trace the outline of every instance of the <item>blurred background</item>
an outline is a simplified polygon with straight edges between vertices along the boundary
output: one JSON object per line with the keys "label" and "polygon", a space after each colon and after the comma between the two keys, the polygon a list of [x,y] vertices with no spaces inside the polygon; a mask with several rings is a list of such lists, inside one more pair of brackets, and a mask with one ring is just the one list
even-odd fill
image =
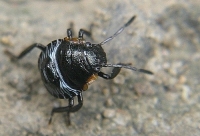
{"label": "blurred background", "polygon": [[[191,135],[196,136],[200,135],[200,74],[199,70],[200,66],[200,1],[190,0],[170,0],[166,1],[156,0],[146,1],[148,0],[112,0],[108,1],[104,0],[99,1],[79,0],[0,0],[0,72],[1,76],[0,81],[0,135],[25,136],[35,135],[82,136],[147,136],[186,136]],[[133,15],[137,16],[136,20],[118,36],[107,44],[102,46],[107,54],[108,63],[116,64],[120,62],[129,63],[138,68],[147,69],[155,73],[153,76],[135,72],[129,70],[123,69],[117,77],[113,80],[105,80],[100,78],[90,86],[88,90],[83,93],[84,105],[78,112],[71,114],[71,118],[72,126],[66,127],[66,115],[62,113],[54,115],[52,124],[48,126],[48,121],[52,107],[61,106],[66,106],[69,100],[59,100],[50,95],[43,86],[38,69],[37,63],[40,52],[37,48],[20,61],[14,63],[4,54],[4,50],[8,50],[18,54],[26,47],[35,42],[46,45],[52,41],[66,37],[66,31],[72,21],[74,24],[74,31],[73,35],[76,37],[80,28],[89,29],[91,24],[95,25],[92,30],[93,40],[86,37],[87,40],[95,43],[99,43],[110,36],[132,17]],[[103,72],[109,72],[111,68],[104,68]]]}

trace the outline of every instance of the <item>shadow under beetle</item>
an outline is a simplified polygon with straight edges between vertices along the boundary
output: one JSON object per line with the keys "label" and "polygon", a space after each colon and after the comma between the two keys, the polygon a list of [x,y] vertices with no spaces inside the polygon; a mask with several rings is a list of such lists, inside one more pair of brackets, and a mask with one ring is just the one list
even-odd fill
{"label": "shadow under beetle", "polygon": [[[13,59],[17,60],[22,58],[32,50],[36,47],[42,51],[39,57],[38,64],[42,79],[46,88],[50,94],[57,98],[69,100],[69,105],[65,107],[61,107],[53,108],[50,116],[49,123],[50,125],[54,113],[63,112],[67,112],[68,120],[67,124],[70,124],[70,112],[76,112],[81,108],[83,104],[82,91],[87,90],[89,85],[99,76],[105,79],[112,79],[116,77],[119,73],[122,67],[124,68],[148,74],[154,74],[147,70],[142,69],[138,69],[133,67],[129,64],[124,64],[120,63],[116,64],[107,64],[106,54],[101,46],[103,45],[111,40],[123,31],[125,27],[129,26],[132,23],[136,16],[134,16],[126,23],[115,33],[109,37],[105,40],[98,44],[93,44],[84,40],[83,35],[91,36],[91,33],[85,30],[81,29],[80,30],[77,38],[72,38],[72,29],[67,29],[67,36],[63,39],[58,39],[53,41],[46,46],[39,43],[35,43],[31,45],[23,51],[17,56],[6,50],[5,53]],[[106,74],[100,71],[102,67],[113,67],[111,74]],[[74,97],[77,96],[78,100],[78,104],[74,106]]]}

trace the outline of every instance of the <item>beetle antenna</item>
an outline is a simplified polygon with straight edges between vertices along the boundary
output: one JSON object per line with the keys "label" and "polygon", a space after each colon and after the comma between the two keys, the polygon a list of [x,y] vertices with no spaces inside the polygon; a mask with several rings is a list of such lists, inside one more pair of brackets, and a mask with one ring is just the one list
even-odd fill
{"label": "beetle antenna", "polygon": [[153,72],[143,69],[139,69],[135,67],[133,67],[128,64],[129,65],[123,64],[104,64],[103,67],[108,67],[121,68],[129,69],[135,71],[147,74],[153,75]]}
{"label": "beetle antenna", "polygon": [[103,45],[111,40],[122,32],[125,28],[126,27],[130,25],[134,20],[136,17],[137,16],[134,16],[126,23],[116,32],[111,36],[109,37],[105,40],[100,43],[100,45]]}

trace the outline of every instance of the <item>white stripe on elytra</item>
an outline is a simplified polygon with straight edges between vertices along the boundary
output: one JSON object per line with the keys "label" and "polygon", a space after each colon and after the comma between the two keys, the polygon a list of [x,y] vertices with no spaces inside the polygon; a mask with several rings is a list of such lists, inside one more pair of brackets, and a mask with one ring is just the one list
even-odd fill
{"label": "white stripe on elytra", "polygon": [[75,93],[77,95],[78,95],[77,90],[73,89],[67,85],[67,84],[63,79],[63,77],[59,69],[59,68],[56,58],[56,52],[58,48],[62,41],[57,40],[56,43],[56,45],[52,45],[52,42],[49,50],[48,48],[47,51],[48,51],[46,55],[48,55],[51,59],[55,65],[57,72],[60,78],[60,85],[61,89],[60,90],[63,95],[63,98],[65,93],[66,93],[70,96],[71,96],[69,91],[71,91]]}

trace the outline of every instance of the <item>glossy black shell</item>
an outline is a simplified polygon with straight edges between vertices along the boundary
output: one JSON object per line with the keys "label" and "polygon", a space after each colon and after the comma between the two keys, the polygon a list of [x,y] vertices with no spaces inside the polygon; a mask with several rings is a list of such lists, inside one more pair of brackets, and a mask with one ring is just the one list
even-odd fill
{"label": "glossy black shell", "polygon": [[46,46],[46,50],[41,53],[39,59],[38,63],[40,72],[41,72],[41,76],[45,86],[50,93],[54,96],[58,98],[64,99],[71,98],[77,95],[82,91],[84,86],[89,78],[94,74],[99,72],[103,64],[107,63],[106,55],[101,45],[93,45],[77,38],[72,40],[60,39],[53,41]]}

